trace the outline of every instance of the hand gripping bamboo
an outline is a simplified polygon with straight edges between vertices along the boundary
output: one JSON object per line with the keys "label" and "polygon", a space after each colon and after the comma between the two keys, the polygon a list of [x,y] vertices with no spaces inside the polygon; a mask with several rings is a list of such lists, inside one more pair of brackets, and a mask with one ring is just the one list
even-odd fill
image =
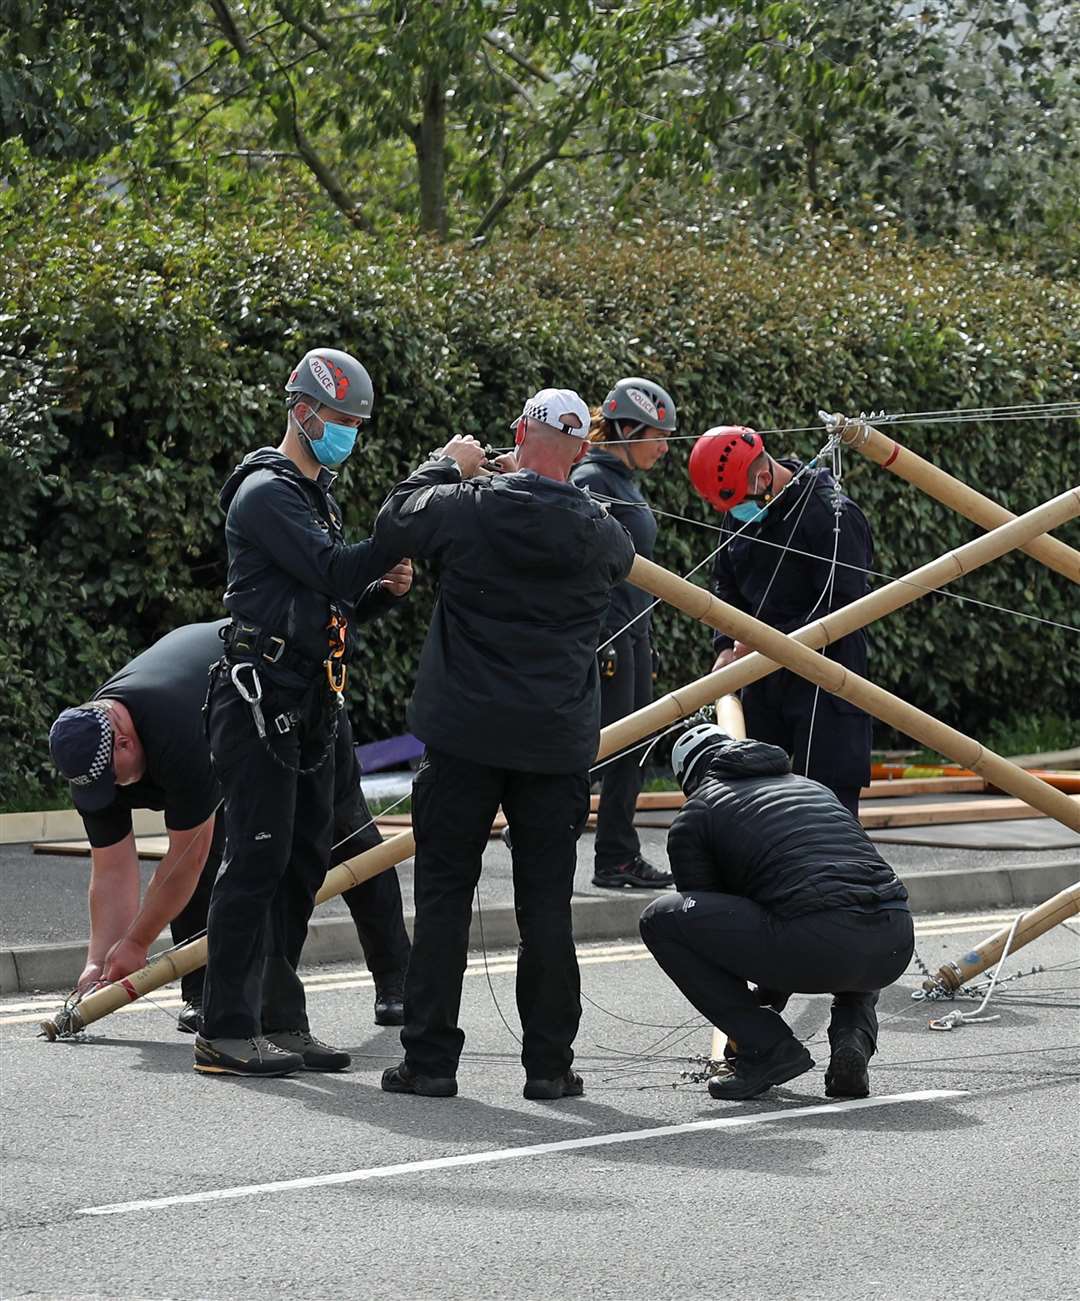
{"label": "hand gripping bamboo", "polygon": [[[983,972],[1000,958],[1011,929],[1011,923],[989,937],[957,961],[947,963],[939,969],[934,979],[923,982],[923,988],[929,990],[939,987],[954,991]],[[1024,915],[1017,927],[1010,949],[1011,954],[1080,911],[1080,882],[1067,888]]]}
{"label": "hand gripping bamboo", "polygon": [[[816,650],[908,604],[964,574],[968,574],[1051,529],[1080,515],[1080,487],[1076,487],[921,567],[791,634],[793,640]],[[752,653],[655,701],[644,709],[603,729],[599,759],[603,759],[639,739],[640,719],[651,718],[651,731],[660,731],[714,701],[774,672],[780,664],[760,653]]]}
{"label": "hand gripping bamboo", "polygon": [[986,748],[972,738],[947,725],[806,646],[640,556],[636,557],[628,579],[635,585],[741,642],[756,648],[777,663],[922,742],[927,747],[944,754],[1071,829],[1080,832],[1080,803]]}
{"label": "hand gripping bamboo", "polygon": [[[51,1041],[74,1034],[121,1007],[204,965],[207,957],[207,939],[203,936],[154,959],[145,967],[125,978],[85,995],[78,1003],[66,1007],[54,1017],[41,1023],[41,1033]],[[391,838],[330,870],[316,898],[317,903],[323,902],[411,857],[415,850],[415,841],[410,831]]]}
{"label": "hand gripping bamboo", "polygon": [[[1006,509],[887,436],[863,420],[851,420],[844,416],[823,414],[828,427],[839,432],[843,442],[985,529],[993,528],[1016,517]],[[1076,583],[1080,583],[1080,552],[1051,537],[1040,537],[1022,545],[1022,549],[1047,566]]]}

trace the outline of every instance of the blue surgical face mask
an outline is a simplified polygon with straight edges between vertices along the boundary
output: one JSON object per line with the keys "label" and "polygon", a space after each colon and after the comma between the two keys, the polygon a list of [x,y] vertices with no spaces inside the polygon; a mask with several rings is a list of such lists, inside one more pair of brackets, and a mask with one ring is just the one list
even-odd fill
{"label": "blue surgical face mask", "polygon": [[767,506],[759,506],[755,501],[745,501],[729,509],[728,514],[742,524],[757,522],[764,518],[767,513]]}
{"label": "blue surgical face mask", "polygon": [[353,451],[358,433],[358,427],[326,421],[315,413],[311,413],[319,420],[323,427],[323,433],[320,439],[314,440],[305,434],[305,439],[310,450],[320,464],[329,468],[336,468],[343,464]]}

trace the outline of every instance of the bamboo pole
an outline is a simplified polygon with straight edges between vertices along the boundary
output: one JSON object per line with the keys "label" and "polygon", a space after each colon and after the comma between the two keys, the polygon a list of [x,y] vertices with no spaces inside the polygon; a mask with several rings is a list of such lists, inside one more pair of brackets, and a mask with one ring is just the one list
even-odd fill
{"label": "bamboo pole", "polygon": [[[795,633],[791,640],[810,646],[821,646],[920,597],[924,592],[983,565],[1063,521],[1080,514],[1080,489],[1074,489],[954,551]],[[773,672],[780,663],[753,652],[738,661],[681,688],[602,730],[597,760],[601,760],[738,689]],[[207,942],[201,938],[159,957],[125,979],[88,994],[77,1004],[42,1023],[42,1032],[51,1039],[70,1034],[205,963]],[[331,870],[316,899],[320,903],[412,856],[415,846],[411,833],[403,833]],[[700,598],[708,595],[690,584],[683,584]]]}
{"label": "bamboo pole", "polygon": [[[999,960],[1012,926],[1011,922],[989,937],[957,961],[947,963],[939,969],[935,978],[923,982],[923,988],[929,990],[942,987],[952,992],[977,976]],[[1024,915],[1017,928],[1009,952],[1013,953],[1070,917],[1080,912],[1080,882],[1067,888]]]}
{"label": "bamboo pole", "polygon": [[[791,634],[793,640],[816,650],[910,603],[958,577],[974,571],[1054,527],[1080,515],[1080,487],[1074,488],[956,549]],[[718,699],[770,674],[781,665],[755,651],[729,665],[672,692],[603,730],[599,761],[639,739],[636,720],[647,715],[652,719],[650,731],[660,731]]]}
{"label": "bamboo pole", "polygon": [[[746,739],[746,730],[743,709],[738,697],[732,694],[727,694],[716,700],[716,712],[717,724],[730,736],[738,740]],[[725,1047],[730,1043],[733,1053],[735,1049],[734,1042],[719,1028],[713,1026],[710,1053],[710,1060],[717,1065],[726,1064]]]}
{"label": "bamboo pole", "polygon": [[733,694],[725,694],[716,701],[716,713],[717,725],[726,733],[735,739],[746,739],[745,721],[742,706],[738,697]]}
{"label": "bamboo pole", "polygon": [[[41,1033],[50,1041],[77,1033],[90,1024],[191,971],[205,965],[207,956],[207,938],[203,936],[155,958],[145,967],[127,977],[85,995],[77,1004],[64,1008],[52,1018],[41,1022]],[[323,902],[411,857],[415,850],[415,841],[410,831],[391,838],[330,870],[316,897],[316,903]]]}
{"label": "bamboo pole", "polygon": [[633,564],[628,581],[737,640],[754,647],[784,667],[858,707],[973,771],[1073,830],[1080,831],[1080,804],[971,738],[750,615],[726,603],[639,555]]}
{"label": "bamboo pole", "polygon": [[[994,528],[1016,517],[1000,505],[911,451],[861,419],[853,420],[841,415],[825,416],[827,426],[839,432],[844,443],[985,529]],[[1038,537],[1023,545],[1022,549],[1048,567],[1076,583],[1080,583],[1080,552],[1052,537]]]}

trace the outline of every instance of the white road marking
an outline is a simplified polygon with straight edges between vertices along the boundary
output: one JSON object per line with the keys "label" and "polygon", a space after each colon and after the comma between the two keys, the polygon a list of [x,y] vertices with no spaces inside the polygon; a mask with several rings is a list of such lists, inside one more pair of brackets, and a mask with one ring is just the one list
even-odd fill
{"label": "white road marking", "polygon": [[505,1148],[335,1173],[118,1203],[78,1209],[77,1213],[87,1215],[111,1215],[134,1211],[157,1210],[172,1206],[237,1199],[304,1189],[360,1182],[397,1175],[411,1175],[430,1171],[471,1166],[655,1139],[664,1139],[696,1132],[753,1125],[905,1103],[930,1101],[967,1096],[967,1090],[927,1090],[874,1098],[858,1099],[771,1112],[721,1116],[714,1119],[646,1129],[611,1133],[521,1147]]}
{"label": "white road marking", "polygon": [[[1016,915],[1014,911],[957,918],[945,916],[915,926],[916,938],[971,933],[1013,920]],[[303,982],[310,993],[372,988],[374,982],[365,968],[349,968],[344,970],[314,974]],[[56,1009],[61,1000],[57,995],[42,995],[16,1002],[0,1002],[0,1025],[31,1024],[40,1020],[39,1013],[46,1013]],[[614,961],[644,960],[650,956],[640,943],[629,943],[579,949],[579,965],[605,964]],[[184,1005],[177,989],[166,987],[164,991],[145,999],[120,1007],[117,1012],[129,1013],[146,1011],[152,1006],[172,1010]],[[500,954],[487,960],[487,970],[493,975],[517,969],[514,955]],[[483,956],[468,959],[467,975],[475,975],[484,971]]]}

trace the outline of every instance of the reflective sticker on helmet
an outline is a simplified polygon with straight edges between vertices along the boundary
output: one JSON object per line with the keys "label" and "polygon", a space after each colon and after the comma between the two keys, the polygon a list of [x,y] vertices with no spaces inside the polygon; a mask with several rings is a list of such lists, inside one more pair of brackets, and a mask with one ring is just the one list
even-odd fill
{"label": "reflective sticker on helmet", "polygon": [[647,415],[654,418],[659,418],[656,406],[646,393],[634,387],[630,387],[626,391],[628,398],[641,410]]}
{"label": "reflective sticker on helmet", "polygon": [[337,397],[335,380],[327,363],[321,357],[313,356],[309,358],[309,367],[312,375],[321,388],[325,390],[329,397],[333,398]]}

